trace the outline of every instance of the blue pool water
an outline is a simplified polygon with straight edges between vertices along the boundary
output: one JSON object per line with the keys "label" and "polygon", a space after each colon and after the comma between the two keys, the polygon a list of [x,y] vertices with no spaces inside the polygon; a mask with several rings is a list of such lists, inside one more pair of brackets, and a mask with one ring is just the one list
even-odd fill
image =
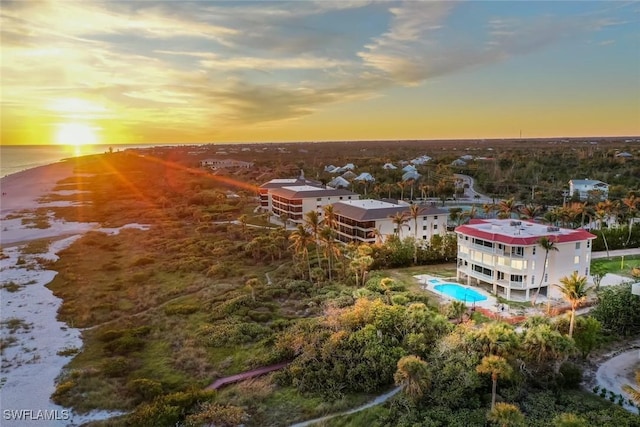
{"label": "blue pool water", "polygon": [[483,295],[472,289],[466,288],[460,285],[452,283],[443,283],[434,286],[434,289],[448,296],[464,302],[468,302],[473,303],[486,300],[488,298]]}

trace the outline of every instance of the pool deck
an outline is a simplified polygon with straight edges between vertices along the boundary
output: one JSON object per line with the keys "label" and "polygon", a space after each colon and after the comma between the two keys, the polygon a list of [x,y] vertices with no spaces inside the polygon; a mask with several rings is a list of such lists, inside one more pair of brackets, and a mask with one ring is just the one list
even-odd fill
{"label": "pool deck", "polygon": [[[495,297],[484,290],[480,288],[461,284],[455,281],[455,278],[443,278],[425,274],[412,276],[417,279],[423,289],[434,293],[441,297],[445,301],[450,301],[457,300],[435,289],[434,287],[439,284],[448,283],[453,283],[465,288],[472,289],[487,298],[486,300],[480,301],[473,303],[467,303],[467,307],[480,307],[489,310],[494,313],[498,314],[499,313],[506,317],[510,316],[508,304],[500,304]],[[428,282],[433,279],[437,279],[440,283],[430,283]],[[504,306],[504,310],[500,309]]]}

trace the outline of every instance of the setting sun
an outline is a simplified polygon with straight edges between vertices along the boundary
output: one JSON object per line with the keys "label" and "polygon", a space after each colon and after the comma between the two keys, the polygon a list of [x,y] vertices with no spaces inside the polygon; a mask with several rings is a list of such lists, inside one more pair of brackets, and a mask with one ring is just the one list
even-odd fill
{"label": "setting sun", "polygon": [[66,145],[76,145],[74,146],[98,144],[98,139],[95,128],[86,124],[78,123],[64,123],[58,125],[58,129],[56,135],[56,143]]}

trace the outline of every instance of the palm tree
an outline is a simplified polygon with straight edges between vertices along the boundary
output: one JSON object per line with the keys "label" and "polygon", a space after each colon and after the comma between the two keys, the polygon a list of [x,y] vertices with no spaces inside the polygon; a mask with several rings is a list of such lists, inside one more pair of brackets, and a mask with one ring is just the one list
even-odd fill
{"label": "palm tree", "polygon": [[321,222],[320,217],[317,211],[313,210],[308,212],[304,214],[304,223],[305,227],[309,229],[314,240],[316,248],[316,255],[318,264],[320,265],[319,239],[319,234],[321,226]]}
{"label": "palm tree", "polygon": [[403,387],[404,392],[410,399],[418,400],[430,386],[431,381],[429,369],[427,363],[417,356],[410,355],[401,358],[397,363],[397,369],[394,375],[395,384]]}
{"label": "palm tree", "polygon": [[400,240],[401,236],[401,231],[403,227],[407,227],[406,221],[407,222],[408,221],[408,217],[402,212],[395,212],[397,213],[391,216],[390,217],[395,227],[395,233],[398,237]]}
{"label": "palm tree", "polygon": [[572,337],[575,320],[575,312],[580,303],[585,301],[591,290],[587,283],[587,276],[580,276],[577,272],[573,272],[570,276],[564,277],[560,279],[561,285],[556,285],[564,297],[571,305],[571,312],[569,332],[569,337]]}
{"label": "palm tree", "polygon": [[302,258],[306,259],[307,263],[308,271],[308,277],[311,281],[311,266],[309,257],[308,246],[310,243],[314,241],[312,234],[302,225],[298,224],[296,229],[290,234],[289,239],[292,243],[290,247],[294,250],[296,255],[302,254]]}
{"label": "palm tree", "polygon": [[333,257],[339,255],[340,249],[336,244],[335,235],[334,230],[329,227],[323,227],[320,232],[320,239],[324,246],[324,254],[327,258],[328,262],[328,273],[329,281],[332,281]]}
{"label": "palm tree", "polygon": [[493,411],[495,407],[496,394],[498,377],[507,378],[512,375],[513,369],[503,357],[494,355],[484,356],[481,362],[476,368],[476,371],[480,374],[490,374],[492,382],[492,397],[491,410]]}
{"label": "palm tree", "polygon": [[533,219],[539,215],[542,209],[541,206],[532,204],[528,204],[520,207],[519,212],[522,218],[527,219]]}
{"label": "palm tree", "polygon": [[553,418],[553,427],[588,427],[589,425],[587,420],[573,413],[562,413]]}
{"label": "palm tree", "polygon": [[626,392],[631,395],[631,399],[638,405],[640,405],[640,370],[635,371],[635,379],[636,385],[639,387],[635,388],[630,385],[623,385],[622,389]]}
{"label": "palm tree", "polygon": [[487,414],[488,421],[501,427],[523,427],[525,424],[525,417],[516,405],[500,402],[494,405],[496,406]]}
{"label": "palm tree", "polygon": [[447,314],[450,318],[454,318],[461,322],[465,313],[467,312],[467,305],[462,301],[454,300],[447,306]]}
{"label": "palm tree", "polygon": [[544,257],[542,276],[535,294],[532,300],[532,305],[535,305],[541,289],[542,284],[545,278],[546,274],[548,260],[548,256],[550,251],[558,251],[559,249],[555,246],[555,242],[551,240],[546,236],[542,236],[538,241],[538,245],[545,251],[545,259]]}
{"label": "palm tree", "polygon": [[496,210],[496,205],[492,203],[484,203],[482,207],[483,210],[486,218],[487,218],[491,217],[493,212]]}
{"label": "palm tree", "polygon": [[409,216],[413,219],[414,225],[414,264],[417,264],[418,244],[417,234],[418,230],[418,220],[423,210],[419,205],[415,204],[410,206]]}
{"label": "palm tree", "polygon": [[375,243],[376,245],[380,245],[382,244],[383,236],[380,229],[377,227],[370,231],[368,237],[372,237],[375,238]]}
{"label": "palm tree", "polygon": [[598,223],[598,228],[601,232],[601,233],[607,254],[607,258],[610,258],[608,243],[606,239],[606,235],[602,229],[602,223],[607,222],[611,211],[610,204],[610,200],[608,204],[604,202],[600,202],[596,205],[595,212],[595,216]]}
{"label": "palm tree", "polygon": [[629,230],[628,237],[625,243],[625,246],[629,244],[631,238],[634,219],[637,215],[637,211],[638,211],[637,207],[640,202],[640,199],[633,194],[631,194],[627,197],[622,199],[623,204],[626,206],[626,214],[629,220]]}
{"label": "palm tree", "polygon": [[406,182],[402,181],[396,183],[400,187],[401,191],[401,195],[400,200],[403,200],[404,198],[404,190],[406,186]]}
{"label": "palm tree", "polygon": [[329,204],[324,206],[323,209],[324,220],[323,221],[324,225],[331,228],[335,228],[336,220],[336,215],[333,204]]}
{"label": "palm tree", "polygon": [[518,206],[513,197],[509,199],[500,201],[498,207],[499,213],[499,217],[504,218],[510,218],[511,214],[518,211]]}

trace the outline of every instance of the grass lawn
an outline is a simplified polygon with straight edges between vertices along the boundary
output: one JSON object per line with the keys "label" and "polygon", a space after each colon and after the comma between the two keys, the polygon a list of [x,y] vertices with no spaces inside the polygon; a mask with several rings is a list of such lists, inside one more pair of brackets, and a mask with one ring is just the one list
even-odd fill
{"label": "grass lawn", "polygon": [[604,266],[608,273],[617,274],[624,276],[632,277],[632,268],[640,268],[640,255],[628,255],[623,257],[619,256],[613,257],[606,259],[597,259],[592,261],[591,266]]}

